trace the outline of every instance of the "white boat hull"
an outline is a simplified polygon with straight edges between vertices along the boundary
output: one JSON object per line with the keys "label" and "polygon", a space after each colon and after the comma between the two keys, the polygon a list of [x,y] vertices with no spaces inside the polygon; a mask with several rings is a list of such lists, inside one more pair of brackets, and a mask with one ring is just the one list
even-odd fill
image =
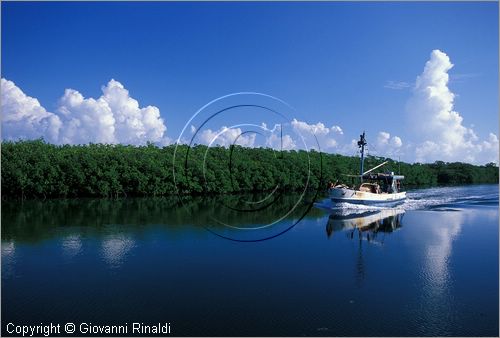
{"label": "white boat hull", "polygon": [[400,202],[406,200],[406,192],[390,193],[375,193],[356,190],[348,188],[340,188],[334,187],[329,190],[330,197],[333,202],[341,202],[357,204],[364,204],[368,205],[379,204],[390,204]]}

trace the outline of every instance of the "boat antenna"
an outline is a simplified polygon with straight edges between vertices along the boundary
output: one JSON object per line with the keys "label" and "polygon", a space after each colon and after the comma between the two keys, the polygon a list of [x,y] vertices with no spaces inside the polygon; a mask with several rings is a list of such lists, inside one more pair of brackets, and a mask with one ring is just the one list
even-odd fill
{"label": "boat antenna", "polygon": [[359,148],[361,148],[361,154],[360,173],[360,177],[362,183],[363,181],[363,174],[364,168],[363,170],[364,164],[364,150],[367,143],[365,137],[365,131],[362,132],[364,133],[360,135],[360,139],[357,143]]}
{"label": "boat antenna", "polygon": [[398,175],[399,174],[400,176],[401,172],[401,165],[400,156],[398,156],[399,171]]}

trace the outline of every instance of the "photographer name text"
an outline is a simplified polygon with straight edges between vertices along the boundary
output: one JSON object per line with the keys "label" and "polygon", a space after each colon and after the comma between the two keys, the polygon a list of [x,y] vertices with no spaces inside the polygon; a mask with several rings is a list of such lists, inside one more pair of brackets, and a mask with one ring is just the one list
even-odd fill
{"label": "photographer name text", "polygon": [[6,326],[6,332],[11,335],[26,337],[61,335],[73,334],[76,335],[104,335],[108,334],[131,335],[165,335],[171,333],[171,327],[170,323],[164,323],[146,324],[137,322],[131,323],[125,323],[121,325],[100,325],[82,322],[78,324],[72,323],[58,324],[50,323],[46,324],[42,323],[35,325],[17,325],[14,323],[8,323]]}

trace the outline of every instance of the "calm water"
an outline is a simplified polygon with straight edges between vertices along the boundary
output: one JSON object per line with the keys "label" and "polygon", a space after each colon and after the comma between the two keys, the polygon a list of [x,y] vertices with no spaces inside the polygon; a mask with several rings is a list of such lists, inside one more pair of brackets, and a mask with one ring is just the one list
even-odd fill
{"label": "calm water", "polygon": [[104,325],[120,325],[133,322],[152,324],[170,322],[172,335],[321,335],[374,336],[409,335],[498,336],[499,283],[498,238],[498,186],[481,186],[425,189],[409,192],[408,202],[394,209],[365,208],[339,209],[324,200],[309,208],[311,200],[297,195],[281,196],[268,205],[257,198],[237,197],[202,199],[157,199],[28,201],[23,203],[2,202],[2,333],[6,335],[6,323],[19,324],[82,322]]}

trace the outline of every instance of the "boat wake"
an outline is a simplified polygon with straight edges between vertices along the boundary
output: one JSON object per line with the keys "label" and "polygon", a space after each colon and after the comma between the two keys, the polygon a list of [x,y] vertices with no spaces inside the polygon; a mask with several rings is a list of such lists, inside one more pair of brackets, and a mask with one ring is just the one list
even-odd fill
{"label": "boat wake", "polygon": [[315,204],[316,207],[327,211],[345,215],[367,211],[373,211],[391,209],[416,210],[427,210],[444,211],[457,210],[465,208],[480,207],[498,207],[499,203],[499,198],[498,187],[493,185],[478,185],[476,186],[443,187],[414,190],[407,192],[407,199],[403,202],[397,205],[387,206],[381,206],[365,205],[346,203],[334,203],[328,198]]}
{"label": "boat wake", "polygon": [[444,187],[415,190],[407,192],[407,199],[403,205],[406,210],[456,210],[465,208],[494,206],[498,207],[499,201],[498,186],[478,185],[476,186]]}
{"label": "boat wake", "polygon": [[315,204],[315,207],[322,209],[330,213],[334,213],[338,215],[345,216],[356,214],[360,214],[372,212],[376,212],[389,209],[394,209],[394,207],[384,206],[365,205],[342,202],[333,202],[328,198]]}

